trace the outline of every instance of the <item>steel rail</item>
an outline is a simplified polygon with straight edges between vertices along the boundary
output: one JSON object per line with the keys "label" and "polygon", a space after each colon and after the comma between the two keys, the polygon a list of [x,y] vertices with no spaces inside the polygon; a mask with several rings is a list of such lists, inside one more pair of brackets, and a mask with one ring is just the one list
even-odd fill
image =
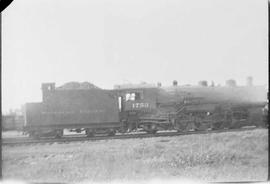
{"label": "steel rail", "polygon": [[191,131],[185,132],[171,132],[173,131],[167,132],[160,132],[155,134],[141,133],[131,134],[131,133],[112,136],[103,136],[87,137],[82,135],[80,136],[65,136],[61,138],[43,138],[39,139],[25,138],[6,138],[2,139],[2,145],[7,145],[11,146],[18,145],[35,144],[54,143],[63,143],[78,142],[103,140],[122,139],[144,138],[161,137],[167,137],[178,136],[187,135],[208,134],[217,133],[236,132],[245,131],[259,129],[267,129],[265,128],[252,127],[250,128],[226,129],[216,130]]}

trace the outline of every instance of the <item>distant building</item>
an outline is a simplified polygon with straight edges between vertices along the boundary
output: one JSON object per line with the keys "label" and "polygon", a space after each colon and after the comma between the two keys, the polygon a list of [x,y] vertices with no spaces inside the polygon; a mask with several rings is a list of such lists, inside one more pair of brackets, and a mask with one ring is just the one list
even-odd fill
{"label": "distant building", "polygon": [[237,85],[235,80],[234,79],[230,79],[226,81],[226,86],[229,87],[236,87]]}
{"label": "distant building", "polygon": [[200,81],[199,80],[198,85],[203,87],[207,87],[208,85],[207,81],[203,80],[204,81]]}
{"label": "distant building", "polygon": [[178,84],[177,80],[174,80],[173,82],[173,86],[177,86]]}
{"label": "distant building", "polygon": [[246,85],[249,86],[253,86],[253,78],[254,77],[248,76],[246,81]]}
{"label": "distant building", "polygon": [[211,87],[215,87],[215,85],[214,81],[211,81]]}

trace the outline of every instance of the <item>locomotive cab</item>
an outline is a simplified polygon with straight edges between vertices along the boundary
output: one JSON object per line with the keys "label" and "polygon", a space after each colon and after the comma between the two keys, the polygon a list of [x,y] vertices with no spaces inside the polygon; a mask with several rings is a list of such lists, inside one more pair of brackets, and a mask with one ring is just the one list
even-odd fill
{"label": "locomotive cab", "polygon": [[156,104],[157,90],[154,88],[146,88],[144,89],[140,88],[142,89],[125,89],[119,90],[118,98],[119,108],[120,112],[139,112],[137,111],[149,112],[154,109],[156,108]]}
{"label": "locomotive cab", "polygon": [[127,89],[121,89],[117,90],[118,92],[118,103],[121,121],[124,122],[125,128],[129,131],[144,127],[143,126],[144,122],[143,123],[143,118],[151,115],[156,110],[157,88],[129,88]]}

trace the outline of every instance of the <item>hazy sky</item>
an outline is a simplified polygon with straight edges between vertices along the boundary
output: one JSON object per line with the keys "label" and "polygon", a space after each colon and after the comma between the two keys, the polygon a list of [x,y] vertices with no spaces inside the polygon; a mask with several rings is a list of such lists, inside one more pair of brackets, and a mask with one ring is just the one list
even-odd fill
{"label": "hazy sky", "polygon": [[2,106],[4,112],[11,108],[15,108],[26,102],[41,101],[41,82],[56,82],[56,86],[71,81],[89,81],[102,88],[112,88],[114,84],[118,84],[130,82],[135,83],[144,82],[155,83],[160,82],[164,85],[170,85],[174,79],[180,84],[196,84],[200,80],[214,81],[223,85],[226,79],[234,78],[238,84],[245,84],[246,77],[250,75],[254,77],[254,84],[268,84],[268,60],[267,5],[268,1],[264,0],[150,0],[34,0],[16,0],[2,13]]}

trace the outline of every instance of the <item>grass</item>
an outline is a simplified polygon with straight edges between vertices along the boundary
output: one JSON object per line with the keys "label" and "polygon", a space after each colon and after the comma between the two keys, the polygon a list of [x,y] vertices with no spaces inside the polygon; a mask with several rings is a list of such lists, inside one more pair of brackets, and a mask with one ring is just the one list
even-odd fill
{"label": "grass", "polygon": [[91,142],[54,143],[50,145],[6,146],[3,147],[3,162],[2,169],[4,179],[8,179],[12,178],[27,181],[42,182],[63,182],[102,181],[106,182],[111,181],[138,181],[154,179],[193,179],[205,181],[236,181],[251,180],[255,181],[267,179],[268,167],[268,137],[267,130],[260,129],[251,131],[223,133],[204,135],[192,135],[173,137],[167,137],[121,140],[106,140]]}

